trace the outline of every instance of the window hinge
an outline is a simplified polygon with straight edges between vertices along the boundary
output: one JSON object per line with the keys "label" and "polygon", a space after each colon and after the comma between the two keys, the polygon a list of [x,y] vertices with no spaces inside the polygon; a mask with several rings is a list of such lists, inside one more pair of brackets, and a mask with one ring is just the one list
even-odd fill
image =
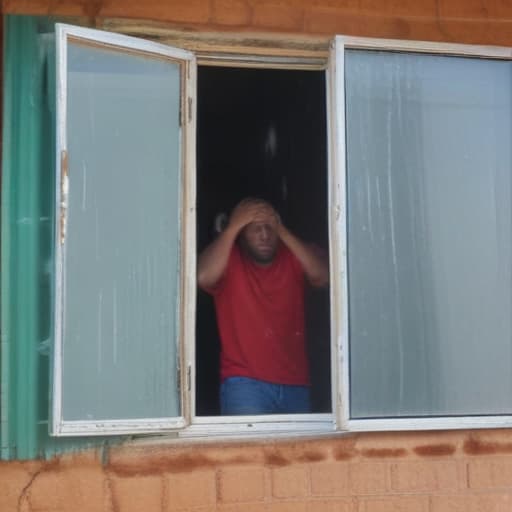
{"label": "window hinge", "polygon": [[187,369],[187,385],[188,391],[191,391],[191,366],[189,365]]}
{"label": "window hinge", "polygon": [[192,120],[192,105],[193,107],[192,98],[190,97],[188,97],[188,122],[191,122]]}

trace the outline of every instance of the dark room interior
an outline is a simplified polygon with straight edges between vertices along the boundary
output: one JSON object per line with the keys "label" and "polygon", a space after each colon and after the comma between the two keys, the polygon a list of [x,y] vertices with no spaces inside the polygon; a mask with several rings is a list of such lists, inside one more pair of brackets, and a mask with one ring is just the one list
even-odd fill
{"label": "dark room interior", "polygon": [[[327,151],[325,73],[320,71],[260,69],[199,66],[198,74],[197,155],[197,243],[199,253],[215,236],[215,219],[228,214],[240,200],[247,196],[265,198],[275,206],[286,226],[306,242],[315,244],[328,254],[327,203]],[[312,385],[312,412],[331,412],[329,290],[306,289],[306,326]],[[212,298],[199,289],[197,301],[196,330],[196,414],[202,416],[218,415],[219,359],[220,347]]]}

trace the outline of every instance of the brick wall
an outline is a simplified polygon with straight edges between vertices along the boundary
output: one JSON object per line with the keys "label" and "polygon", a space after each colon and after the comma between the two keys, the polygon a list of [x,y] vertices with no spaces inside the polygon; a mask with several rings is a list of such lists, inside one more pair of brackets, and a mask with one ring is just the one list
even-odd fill
{"label": "brick wall", "polygon": [[112,448],[109,453],[89,452],[43,461],[0,463],[0,510],[26,512],[214,512],[387,512],[510,512],[512,505],[512,430],[491,431],[375,434],[361,434],[314,441],[211,445],[135,445]]}
{"label": "brick wall", "polygon": [[510,44],[512,29],[512,2],[501,0],[239,0],[2,0],[3,11],[7,13],[55,14],[87,17],[93,25],[98,17],[122,17],[143,18],[168,22],[186,28],[230,31],[270,31],[323,34],[338,34],[439,41],[506,45]]}

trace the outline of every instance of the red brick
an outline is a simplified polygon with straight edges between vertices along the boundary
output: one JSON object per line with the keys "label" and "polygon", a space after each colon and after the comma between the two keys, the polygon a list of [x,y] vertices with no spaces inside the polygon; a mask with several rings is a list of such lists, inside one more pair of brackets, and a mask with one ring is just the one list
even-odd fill
{"label": "red brick", "polygon": [[66,506],[66,501],[64,481],[61,474],[54,472],[44,472],[36,476],[27,492],[28,499],[33,510],[53,510],[56,512],[64,511]]}
{"label": "red brick", "polygon": [[207,23],[210,18],[210,2],[205,0],[112,0],[95,3],[100,7],[95,9],[93,1],[75,0],[4,0],[3,4],[4,12],[43,14],[57,14],[75,16],[89,16],[93,14],[104,17],[120,17],[141,18],[165,21],[191,23]]}
{"label": "red brick", "polygon": [[252,9],[246,0],[215,0],[212,17],[214,22],[221,25],[229,25],[246,26],[250,24],[252,16]]}
{"label": "red brick", "polygon": [[146,18],[165,21],[195,23],[205,23],[209,21],[210,17],[210,2],[203,0],[110,0],[104,3],[105,5],[100,14],[105,17],[116,17]]}
{"label": "red brick", "polygon": [[505,22],[498,21],[486,23],[476,21],[471,23],[463,22],[448,23],[446,29],[451,36],[453,40],[461,43],[494,45],[507,47],[511,45],[512,19]]}
{"label": "red brick", "polygon": [[17,463],[0,463],[0,510],[4,511],[17,510],[19,498],[24,488],[30,481],[32,475],[38,468],[30,468],[23,464]]}
{"label": "red brick", "polygon": [[265,484],[264,473],[262,469],[254,468],[231,468],[220,470],[218,476],[218,483],[219,501],[224,503],[235,502],[246,502],[263,500],[265,496]]}
{"label": "red brick", "polygon": [[304,18],[303,8],[283,5],[262,3],[256,3],[253,8],[253,14],[252,25],[256,27],[261,27],[291,31],[289,30],[299,31],[303,30]]}
{"label": "red brick", "polygon": [[68,493],[72,493],[73,512],[103,512],[106,500],[108,499],[107,488],[107,484],[104,472],[99,464],[88,467],[80,467],[80,462],[75,466],[66,470],[65,476],[66,478],[65,484]]}
{"label": "red brick", "polygon": [[334,499],[330,500],[320,500],[308,501],[306,508],[307,512],[356,512],[356,501],[353,499],[345,499],[343,500]]}
{"label": "red brick", "polygon": [[512,488],[512,456],[506,459],[482,460],[477,460],[469,462],[468,467],[468,480],[470,488],[480,489],[505,487]]}
{"label": "red brick", "polygon": [[388,497],[384,498],[365,499],[361,501],[358,512],[428,512],[429,503],[428,501],[428,497]]}
{"label": "red brick", "polygon": [[306,11],[304,22],[304,31],[311,34],[351,35],[356,36],[424,40],[443,40],[442,32],[436,19],[425,17],[413,17],[390,15],[380,15],[376,13],[363,13],[359,12],[345,13],[341,12],[337,9],[311,8]]}
{"label": "red brick", "polygon": [[388,465],[384,463],[356,463],[350,464],[349,475],[349,480],[350,492],[355,495],[380,493],[387,490],[388,486],[388,480],[387,475]]}
{"label": "red brick", "polygon": [[173,474],[166,477],[166,500],[168,507],[168,512],[181,508],[196,507],[213,504],[216,502],[215,474],[213,470],[211,471],[196,471],[188,473]]}
{"label": "red brick", "polygon": [[437,9],[437,0],[395,0],[391,1],[373,0],[360,0],[359,6],[360,12],[366,12],[370,14],[388,15],[412,16],[417,17],[436,17]]}
{"label": "red brick", "polygon": [[46,15],[60,13],[72,16],[80,16],[84,14],[84,9],[83,2],[76,0],[68,0],[64,3],[60,2],[53,2],[50,0],[3,0],[2,7],[4,13],[18,13],[29,14]]}
{"label": "red brick", "polygon": [[272,495],[277,498],[290,498],[306,496],[308,493],[308,481],[306,467],[298,467],[274,469],[271,473],[272,479]]}
{"label": "red brick", "polygon": [[[196,507],[190,507],[175,509],[171,504],[169,507],[172,512],[220,512],[216,505],[212,505]],[[153,511],[149,509],[142,509],[142,511],[140,512],[160,512],[161,509],[157,509],[156,511]],[[121,510],[120,512],[125,512]],[[255,512],[260,512],[259,510]],[[253,511],[248,511],[251,512]]]}
{"label": "red brick", "polygon": [[[305,4],[312,6],[332,8],[336,8],[343,12],[352,11],[356,11],[360,10],[361,0],[316,0],[308,1],[306,0]],[[382,5],[385,3],[380,0]]]}
{"label": "red brick", "polygon": [[500,2],[493,2],[489,8],[489,16],[497,20],[508,20],[512,19],[512,3],[508,1],[502,1]]}
{"label": "red brick", "polygon": [[313,495],[324,496],[341,496],[349,494],[349,467],[348,463],[340,462],[338,463],[325,463],[312,466],[311,471],[311,491]]}
{"label": "red brick", "polygon": [[451,0],[438,0],[438,9],[440,18],[449,18],[482,19],[491,17],[495,10],[492,5],[494,2],[478,0],[461,0],[457,1]]}
{"label": "red brick", "polygon": [[469,44],[480,44],[509,46],[511,40],[512,22],[511,18],[500,20],[449,18],[441,19],[427,16],[393,15],[381,14],[377,9],[374,13],[358,11],[344,12],[337,8],[315,7],[307,7],[304,13],[304,32],[310,34],[344,35],[426,41],[455,42]]}
{"label": "red brick", "polygon": [[302,501],[297,502],[293,502],[269,503],[267,510],[269,512],[306,512],[306,503]]}
{"label": "red brick", "polygon": [[458,487],[458,475],[456,462],[452,461],[430,461],[428,462],[410,462],[393,464],[391,467],[391,489],[398,491],[415,491],[438,490],[456,490]]}
{"label": "red brick", "polygon": [[107,498],[107,484],[104,475],[99,466],[86,467],[82,468],[78,465],[80,461],[77,461],[75,467],[64,467],[58,471],[44,471],[35,478],[29,490],[29,499],[33,512],[40,511],[68,512],[71,503],[75,512],[103,512]]}
{"label": "red brick", "polygon": [[161,477],[154,476],[148,477],[135,476],[130,478],[114,478],[112,481],[112,501],[118,509],[124,512],[159,511],[163,510],[163,486]]}
{"label": "red brick", "polygon": [[430,512],[510,512],[512,509],[512,494],[490,494],[486,495],[470,494],[471,495],[447,496],[435,496],[431,498],[430,508]]}
{"label": "red brick", "polygon": [[250,503],[252,504],[244,503],[243,505],[237,504],[221,505],[217,506],[216,512],[239,512],[243,509],[243,512],[268,512],[267,504],[263,503]]}

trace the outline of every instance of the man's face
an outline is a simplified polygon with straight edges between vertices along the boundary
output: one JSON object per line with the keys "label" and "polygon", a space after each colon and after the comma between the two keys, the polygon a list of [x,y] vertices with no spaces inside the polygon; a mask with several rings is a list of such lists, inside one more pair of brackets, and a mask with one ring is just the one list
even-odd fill
{"label": "man's face", "polygon": [[274,224],[270,220],[254,221],[247,225],[243,230],[241,236],[242,245],[248,255],[257,263],[262,265],[266,265],[272,262],[276,254],[278,246],[279,238]]}

